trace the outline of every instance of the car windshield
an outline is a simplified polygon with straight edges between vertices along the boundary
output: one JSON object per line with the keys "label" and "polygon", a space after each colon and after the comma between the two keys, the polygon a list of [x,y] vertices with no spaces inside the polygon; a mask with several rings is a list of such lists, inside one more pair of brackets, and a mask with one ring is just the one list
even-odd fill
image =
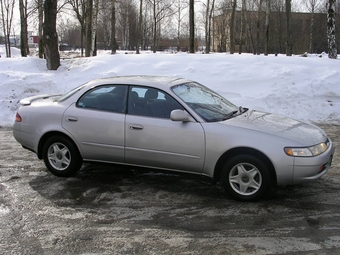
{"label": "car windshield", "polygon": [[172,87],[173,92],[179,97],[199,115],[206,121],[209,122],[223,121],[232,117],[239,112],[242,113],[241,107],[239,108],[224,98],[213,91],[204,86],[194,82],[182,84]]}

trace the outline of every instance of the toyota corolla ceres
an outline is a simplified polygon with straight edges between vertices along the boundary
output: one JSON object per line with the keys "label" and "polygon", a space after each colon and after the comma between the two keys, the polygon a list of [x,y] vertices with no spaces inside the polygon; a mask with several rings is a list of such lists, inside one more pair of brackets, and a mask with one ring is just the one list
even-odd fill
{"label": "toyota corolla ceres", "polygon": [[196,174],[210,177],[214,182],[220,181],[228,193],[236,199],[246,201],[257,200],[266,196],[275,185],[288,185],[307,182],[318,179],[325,174],[331,164],[334,148],[331,141],[322,130],[315,126],[274,114],[262,112],[236,106],[210,89],[196,82],[180,78],[149,76],[128,76],[94,80],[82,85],[63,95],[44,95],[21,99],[13,129],[14,138],[24,147],[36,153],[39,159],[43,159],[48,169],[57,176],[72,176],[81,168],[83,162],[99,162],[120,164]]}

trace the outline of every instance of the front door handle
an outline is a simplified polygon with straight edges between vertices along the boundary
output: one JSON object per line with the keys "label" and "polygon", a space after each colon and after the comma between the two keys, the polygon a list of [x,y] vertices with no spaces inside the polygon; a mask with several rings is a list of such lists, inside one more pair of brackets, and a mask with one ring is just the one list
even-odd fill
{"label": "front door handle", "polygon": [[134,124],[130,124],[129,127],[130,130],[142,130],[143,128],[143,126],[141,125]]}

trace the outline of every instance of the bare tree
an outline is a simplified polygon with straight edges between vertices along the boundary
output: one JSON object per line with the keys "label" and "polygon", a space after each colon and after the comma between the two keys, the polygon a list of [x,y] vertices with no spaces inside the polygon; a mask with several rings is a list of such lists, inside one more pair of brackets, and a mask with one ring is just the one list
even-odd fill
{"label": "bare tree", "polygon": [[38,0],[38,12],[39,28],[38,27],[39,33],[39,58],[43,58],[44,53],[43,40],[43,18],[44,14],[43,7],[43,0]]}
{"label": "bare tree", "polygon": [[[213,50],[217,50],[219,52],[226,52],[227,50],[227,40],[230,39],[231,41],[231,33],[235,33],[232,30],[232,25],[233,21],[232,23],[230,16],[233,14],[229,15],[228,15],[231,8],[232,2],[227,1],[224,1],[220,2],[216,2],[216,5],[214,10],[213,27]],[[231,42],[229,46],[231,52]]]}
{"label": "bare tree", "polygon": [[285,0],[286,8],[286,25],[287,23],[286,32],[286,56],[292,56],[292,35],[291,18],[291,0]]}
{"label": "bare tree", "polygon": [[177,10],[177,17],[175,17],[177,20],[177,51],[180,51],[180,47],[181,31],[182,21],[185,16],[183,15],[182,14],[184,9],[188,7],[188,2],[181,0],[177,0],[176,4],[175,2],[175,7]]}
{"label": "bare tree", "polygon": [[92,44],[92,28],[93,22],[92,24],[93,16],[93,0],[86,0],[85,6],[86,11],[85,12],[85,57],[89,57],[91,56]]}
{"label": "bare tree", "polygon": [[15,4],[15,0],[0,0],[1,8],[1,12],[3,27],[3,29],[5,40],[6,57],[9,58],[11,57],[11,49],[10,36],[12,27],[13,17],[13,13]]}
{"label": "bare tree", "polygon": [[111,54],[115,54],[116,52],[116,0],[111,0]]}
{"label": "bare tree", "polygon": [[266,0],[266,12],[265,29],[265,44],[264,55],[267,56],[268,56],[269,52],[268,47],[269,49],[269,20],[270,14],[271,0]]}
{"label": "bare tree", "polygon": [[314,15],[318,7],[321,3],[321,1],[319,0],[303,0],[304,3],[308,10],[311,14],[310,32],[309,41],[309,52],[312,53],[313,53],[313,41],[314,23]]}
{"label": "bare tree", "polygon": [[56,29],[57,9],[57,0],[45,0],[44,5],[44,22],[43,29],[44,47],[44,51],[46,55],[47,66],[48,70],[57,70],[60,65],[60,58],[58,46],[58,37]]}
{"label": "bare tree", "polygon": [[158,32],[158,28],[160,27],[160,23],[163,19],[172,15],[173,13],[171,9],[171,3],[167,1],[161,0],[148,0],[151,5],[153,12],[153,52],[155,53],[157,49],[158,41],[158,36],[157,38]]}
{"label": "bare tree", "polygon": [[189,5],[189,28],[190,26],[189,33],[189,52],[191,53],[195,53],[194,45],[195,35],[195,27],[194,10],[194,0],[190,0]]}
{"label": "bare tree", "polygon": [[257,51],[253,53],[255,54],[260,54],[260,26],[262,11],[262,4],[263,0],[259,0],[258,5],[257,15],[256,26],[256,45],[255,49]]}
{"label": "bare tree", "polygon": [[97,32],[97,20],[99,9],[99,0],[94,0],[94,2],[92,14],[92,18],[91,35],[91,45],[90,56],[96,56],[97,49],[96,45],[97,46],[96,38]]}
{"label": "bare tree", "polygon": [[242,0],[242,8],[243,20],[244,20],[247,33],[248,36],[250,40],[253,54],[256,54],[256,51],[254,42],[253,35],[250,23],[248,16],[247,6],[246,4],[246,0]]}
{"label": "bare tree", "polygon": [[138,54],[140,53],[140,49],[142,37],[142,30],[143,14],[143,0],[140,0],[139,11],[138,29],[138,35],[136,49],[136,53]]}
{"label": "bare tree", "polygon": [[245,8],[244,5],[245,1],[242,0],[242,14],[240,20],[241,18],[240,22],[240,26],[239,41],[239,52],[237,53],[241,54],[242,53],[242,49],[244,41],[245,41],[244,38],[244,17],[243,12],[245,11],[244,8]]}
{"label": "bare tree", "polygon": [[206,47],[205,51],[206,53],[210,53],[211,41],[211,28],[212,14],[214,9],[215,1],[216,0],[212,0],[211,5],[210,4],[210,0],[207,0],[206,7],[205,27],[205,41]]}
{"label": "bare tree", "polygon": [[28,7],[27,0],[19,0],[20,20],[21,27],[20,38],[20,42],[21,56],[26,58],[29,53],[28,36],[27,22],[28,16]]}
{"label": "bare tree", "polygon": [[335,32],[335,1],[337,0],[329,0],[328,3],[328,8],[327,25],[328,45],[328,57],[332,59],[337,59],[337,50]]}
{"label": "bare tree", "polygon": [[235,50],[235,16],[237,4],[237,0],[233,0],[232,3],[232,10],[230,22],[230,54],[234,54]]}
{"label": "bare tree", "polygon": [[83,50],[84,46],[84,40],[86,28],[85,26],[86,10],[86,0],[69,0],[69,4],[71,5],[76,17],[79,22],[81,29],[81,56],[85,55],[84,54]]}
{"label": "bare tree", "polygon": [[120,37],[122,49],[134,50],[136,46],[138,38],[138,12],[137,7],[132,0],[127,0],[118,4],[116,9],[117,13],[117,37]]}

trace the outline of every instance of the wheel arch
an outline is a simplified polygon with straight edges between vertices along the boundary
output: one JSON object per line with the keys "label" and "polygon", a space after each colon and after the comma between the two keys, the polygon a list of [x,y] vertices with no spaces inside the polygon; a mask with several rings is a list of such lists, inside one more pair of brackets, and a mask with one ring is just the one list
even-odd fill
{"label": "wheel arch", "polygon": [[274,181],[274,184],[277,185],[277,178],[275,169],[273,164],[269,158],[263,153],[255,149],[246,147],[237,147],[225,152],[219,159],[216,164],[215,166],[214,173],[214,177],[213,179],[215,183],[219,181],[221,178],[222,170],[224,165],[228,160],[234,156],[243,154],[247,154],[252,155],[260,159],[261,160],[269,167],[271,180]]}
{"label": "wheel arch", "polygon": [[39,159],[43,159],[43,147],[45,143],[50,137],[57,136],[62,136],[66,138],[71,142],[73,143],[76,148],[77,148],[80,155],[81,155],[79,148],[76,143],[75,143],[71,137],[64,133],[59,131],[50,131],[46,133],[41,137],[41,138],[38,145],[38,151],[37,155]]}

